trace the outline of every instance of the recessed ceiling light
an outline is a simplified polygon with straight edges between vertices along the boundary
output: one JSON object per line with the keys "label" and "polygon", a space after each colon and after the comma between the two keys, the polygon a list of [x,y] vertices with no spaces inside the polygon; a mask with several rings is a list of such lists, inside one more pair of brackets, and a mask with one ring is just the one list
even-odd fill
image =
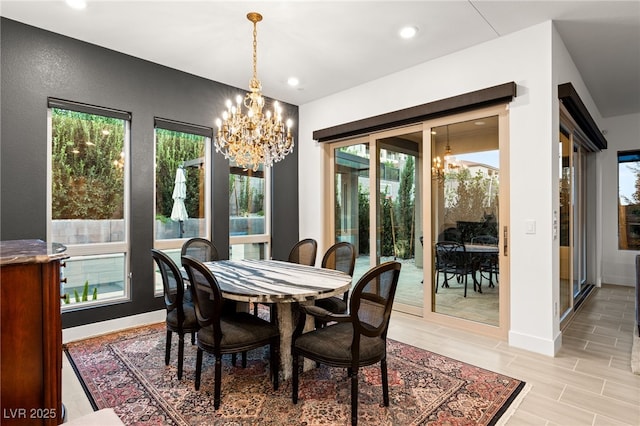
{"label": "recessed ceiling light", "polygon": [[85,0],[66,0],[66,4],[70,7],[77,10],[81,10],[86,8],[87,4]]}
{"label": "recessed ceiling light", "polygon": [[290,77],[287,81],[288,85],[294,87],[298,86],[299,82],[299,79],[295,77]]}
{"label": "recessed ceiling light", "polygon": [[399,32],[400,36],[405,39],[410,39],[416,36],[418,29],[416,26],[404,26]]}

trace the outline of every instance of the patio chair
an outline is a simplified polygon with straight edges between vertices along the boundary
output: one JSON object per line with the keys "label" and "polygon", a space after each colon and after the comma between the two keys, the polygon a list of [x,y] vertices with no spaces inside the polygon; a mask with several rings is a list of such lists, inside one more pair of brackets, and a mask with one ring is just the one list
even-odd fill
{"label": "patio chair", "polygon": [[442,287],[449,287],[449,279],[455,277],[458,283],[464,283],[464,297],[467,297],[467,291],[468,275],[473,273],[472,265],[464,245],[457,242],[449,241],[435,243],[436,260],[435,263],[435,291],[437,294],[440,274],[444,274],[444,280]]}

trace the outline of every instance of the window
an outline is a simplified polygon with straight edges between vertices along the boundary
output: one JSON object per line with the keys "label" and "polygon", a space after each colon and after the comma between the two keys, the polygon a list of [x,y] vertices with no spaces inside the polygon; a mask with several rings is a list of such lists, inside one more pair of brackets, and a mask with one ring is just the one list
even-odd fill
{"label": "window", "polygon": [[619,221],[619,248],[623,250],[640,250],[640,150],[626,151],[618,153],[618,195]]}
{"label": "window", "polygon": [[63,309],[73,309],[125,298],[128,294],[128,199],[128,173],[127,158],[129,134],[129,113],[53,99],[49,99],[49,203],[48,238],[66,245],[70,256],[63,271],[67,280],[63,292],[66,296],[63,303]]}
{"label": "window", "polygon": [[270,229],[268,217],[269,207],[269,194],[268,189],[269,169],[261,165],[257,171],[242,168],[232,163],[230,169],[229,181],[230,243],[230,259],[268,259],[270,255],[269,241],[270,237]]}
{"label": "window", "polygon": [[[155,235],[154,247],[163,250],[180,266],[181,247],[186,240],[195,237],[210,238],[210,209],[209,160],[209,149],[212,131],[211,129],[164,119],[155,118],[155,219],[154,223]],[[156,270],[155,293],[162,293],[162,280]]]}

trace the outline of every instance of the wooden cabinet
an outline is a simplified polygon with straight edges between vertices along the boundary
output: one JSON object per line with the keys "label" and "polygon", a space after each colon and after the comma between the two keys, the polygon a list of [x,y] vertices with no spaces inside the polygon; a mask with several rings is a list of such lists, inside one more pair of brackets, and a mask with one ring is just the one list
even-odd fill
{"label": "wooden cabinet", "polygon": [[59,244],[51,244],[38,240],[0,241],[0,326],[1,346],[0,395],[1,403],[0,424],[56,425],[62,423],[64,414],[61,400],[62,338],[60,303],[60,260],[67,258],[65,247]]}

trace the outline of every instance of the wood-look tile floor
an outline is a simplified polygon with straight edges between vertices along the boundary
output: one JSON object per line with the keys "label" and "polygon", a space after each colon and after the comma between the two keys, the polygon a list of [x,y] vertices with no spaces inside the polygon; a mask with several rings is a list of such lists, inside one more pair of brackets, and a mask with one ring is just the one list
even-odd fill
{"label": "wood-look tile floor", "polygon": [[[603,426],[640,425],[640,376],[632,373],[630,367],[634,322],[634,287],[606,285],[595,291],[575,316],[563,334],[563,347],[555,358],[509,347],[506,342],[432,324],[408,315],[396,312],[392,316],[389,336],[394,339],[526,381],[530,388],[506,425],[580,426],[584,425]],[[91,408],[73,371],[65,359],[63,370],[63,399],[70,420],[91,412]]]}

